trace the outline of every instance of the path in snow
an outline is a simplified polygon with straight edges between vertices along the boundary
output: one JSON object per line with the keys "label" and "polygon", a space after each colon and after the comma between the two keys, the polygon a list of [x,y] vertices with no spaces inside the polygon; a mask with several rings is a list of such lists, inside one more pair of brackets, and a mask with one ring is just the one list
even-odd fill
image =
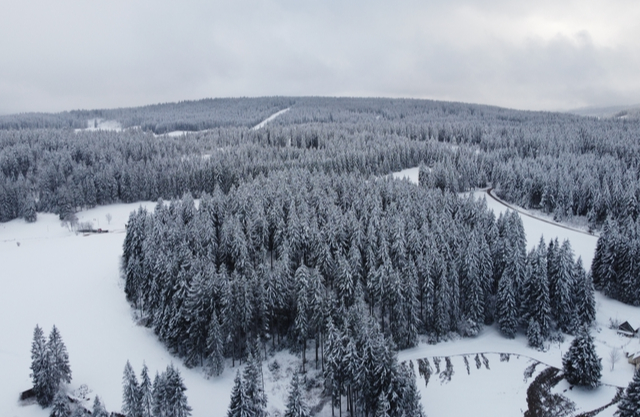
{"label": "path in snow", "polygon": [[590,233],[581,229],[574,228],[564,224],[560,223],[534,215],[530,213],[525,210],[518,207],[510,204],[499,198],[495,196],[493,188],[486,189],[486,192],[489,197],[501,204],[510,209],[518,212],[519,214],[533,218],[539,221],[543,222],[562,228],[590,236],[599,236],[593,233]]}
{"label": "path in snow", "polygon": [[290,108],[286,108],[284,109],[279,111],[270,116],[252,128],[251,130],[257,130],[263,128],[265,125],[279,116],[285,113],[290,110]]}

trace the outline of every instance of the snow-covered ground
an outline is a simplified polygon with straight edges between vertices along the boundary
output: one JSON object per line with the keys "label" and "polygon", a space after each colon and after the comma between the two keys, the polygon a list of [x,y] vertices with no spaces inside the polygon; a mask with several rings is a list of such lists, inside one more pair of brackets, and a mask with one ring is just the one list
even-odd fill
{"label": "snow-covered ground", "polygon": [[[179,367],[188,389],[187,394],[195,417],[225,415],[235,370],[227,369],[220,378],[205,380],[198,371],[186,369],[164,349],[151,330],[138,326],[133,322],[131,309],[125,300],[119,270],[125,224],[131,211],[136,209],[140,204],[103,206],[79,214],[79,221],[92,221],[95,226],[109,229],[110,233],[85,236],[76,234],[61,226],[56,216],[41,213],[36,223],[28,224],[21,220],[0,224],[0,257],[2,289],[0,293],[0,366],[3,376],[0,380],[0,415],[7,417],[30,416],[44,416],[49,414],[37,406],[21,407],[16,400],[20,392],[31,387],[29,375],[30,351],[33,328],[39,323],[47,336],[53,324],[58,327],[68,350],[73,374],[72,391],[83,384],[102,397],[109,411],[119,411],[121,406],[121,382],[124,365],[129,359],[139,374],[144,360],[152,372],[161,371],[172,362]],[[109,225],[105,216],[109,213],[113,217]],[[154,203],[145,203],[146,208],[153,209]]]}
{"label": "snow-covered ground", "polygon": [[[121,406],[121,380],[125,363],[128,359],[139,374],[144,360],[152,372],[164,370],[172,361],[180,370],[188,389],[187,395],[195,417],[221,417],[226,415],[235,370],[228,365],[221,377],[206,380],[199,370],[184,369],[180,360],[172,357],[158,341],[152,331],[134,324],[131,309],[125,299],[119,271],[125,224],[130,213],[142,204],[137,203],[100,207],[77,214],[80,222],[92,222],[94,226],[109,229],[109,233],[83,236],[62,227],[56,215],[39,214],[37,223],[27,224],[22,219],[0,224],[0,286],[0,371],[0,417],[44,417],[49,413],[36,405],[22,406],[18,403],[18,393],[31,387],[29,372],[33,328],[39,323],[47,336],[53,324],[57,326],[68,349],[73,376],[70,390],[76,390],[85,383],[93,394],[100,395],[109,411],[119,411]],[[417,369],[417,359],[428,358],[433,366],[433,357],[451,357],[455,374],[448,383],[442,382],[439,376],[433,374],[427,388],[421,376],[417,380],[426,413],[431,417],[455,415],[486,415],[504,416],[521,415],[526,403],[526,386],[522,373],[532,359],[560,368],[562,354],[567,351],[570,338],[561,344],[551,344],[544,353],[529,349],[522,334],[512,341],[504,338],[491,326],[474,339],[460,339],[432,345],[425,344],[399,353],[399,360],[412,360]],[[628,320],[635,326],[640,325],[640,309],[625,305],[597,294],[597,325],[594,334],[599,355],[603,358],[603,383],[625,387],[633,376],[633,369],[622,356],[611,372],[608,359],[611,349],[616,346],[624,351],[640,351],[639,339],[625,339],[608,328],[609,319]],[[282,413],[287,394],[289,378],[296,365],[296,357],[284,352],[263,363],[271,416]],[[530,248],[537,244],[542,234],[546,238],[570,239],[576,255],[581,255],[587,268],[591,262],[597,238],[522,217]],[[612,398],[612,388],[604,386],[594,391],[573,390],[566,393],[584,411],[606,404]],[[484,352],[490,363],[490,370],[475,368],[474,354]],[[417,168],[396,174],[417,182]],[[266,366],[275,359],[281,365],[280,372],[274,375]],[[507,209],[495,200],[487,199],[488,206],[497,212]],[[509,362],[500,362],[498,353],[511,353]],[[469,355],[470,373],[466,371],[462,355]],[[611,416],[615,407],[610,407],[599,415]],[[320,415],[330,416],[330,406],[325,406]],[[150,211],[155,203],[142,203]],[[555,389],[564,390],[562,381]]]}
{"label": "snow-covered ground", "polygon": [[391,174],[393,178],[402,180],[405,179],[415,184],[418,184],[419,180],[419,167],[413,167],[415,168],[410,168]]}

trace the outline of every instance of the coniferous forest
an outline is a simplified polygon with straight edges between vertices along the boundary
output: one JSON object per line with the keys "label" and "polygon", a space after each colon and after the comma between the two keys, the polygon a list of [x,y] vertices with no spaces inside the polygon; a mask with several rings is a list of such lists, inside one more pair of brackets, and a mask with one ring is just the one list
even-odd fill
{"label": "coniferous forest", "polygon": [[[320,368],[333,405],[367,417],[385,409],[388,415],[421,415],[412,368],[396,360],[395,350],[415,346],[421,336],[433,343],[455,336],[473,337],[486,325],[496,324],[507,339],[523,333],[533,348],[542,349],[546,341],[562,339],[562,334],[580,334],[595,318],[594,288],[628,304],[640,305],[639,230],[640,121],[632,119],[599,119],[556,113],[516,111],[486,106],[418,100],[277,97],[256,99],[202,100],[129,109],[77,111],[54,114],[26,114],[0,117],[0,222],[20,217],[36,222],[38,211],[54,212],[67,221],[80,209],[117,202],[158,201],[153,213],[140,208],[129,216],[122,261],[126,297],[139,314],[140,323],[153,329],[161,341],[189,367],[201,366],[209,377],[221,374],[227,361],[250,364],[270,351],[287,348],[301,354],[302,366]],[[542,241],[528,253],[521,219],[514,211],[496,218],[483,202],[460,193],[488,186],[507,202],[546,213],[561,221],[581,221],[600,236],[591,272],[585,270],[567,241]],[[384,177],[391,172],[420,165],[420,186]],[[86,130],[88,119],[118,121],[122,131]],[[237,402],[252,378],[237,375]],[[259,129],[251,129],[272,114],[290,109]],[[251,415],[258,415],[262,397],[256,394]],[[304,411],[306,406],[292,403],[291,408]],[[166,135],[175,131],[195,132],[181,135]]]}
{"label": "coniferous forest", "polygon": [[[640,193],[638,162],[640,158],[640,119],[602,119],[557,113],[517,111],[488,106],[420,100],[333,98],[212,99],[115,110],[74,111],[55,114],[23,114],[0,117],[0,222],[19,217],[35,222],[38,211],[53,212],[69,220],[77,210],[110,203],[181,198],[187,191],[195,198],[218,191],[225,195],[245,182],[296,169],[331,175],[349,174],[365,179],[420,165],[422,186],[458,192],[492,185],[497,195],[509,202],[553,215],[556,220],[582,219],[593,231],[602,231],[602,240],[593,273],[594,284],[608,295],[631,304],[640,304],[639,284],[640,273],[631,261],[635,252]],[[89,119],[118,121],[123,131],[85,131]],[[290,109],[260,129],[250,129],[276,111]],[[181,136],[160,135],[175,130],[198,132]]]}

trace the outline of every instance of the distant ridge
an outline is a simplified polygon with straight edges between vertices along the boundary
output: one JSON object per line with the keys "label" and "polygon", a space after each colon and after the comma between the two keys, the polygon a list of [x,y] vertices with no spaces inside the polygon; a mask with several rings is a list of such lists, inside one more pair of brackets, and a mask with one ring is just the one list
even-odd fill
{"label": "distant ridge", "polygon": [[606,118],[624,118],[625,116],[631,118],[636,118],[640,117],[640,104],[633,105],[625,105],[602,107],[595,107],[593,106],[580,108],[567,111],[567,113],[583,116]]}

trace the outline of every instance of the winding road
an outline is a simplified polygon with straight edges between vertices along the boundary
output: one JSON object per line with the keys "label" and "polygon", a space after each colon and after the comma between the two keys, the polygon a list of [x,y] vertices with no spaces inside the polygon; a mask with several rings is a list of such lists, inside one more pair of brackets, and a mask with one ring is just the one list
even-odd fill
{"label": "winding road", "polygon": [[509,204],[495,196],[493,192],[493,187],[480,191],[485,191],[488,196],[500,204],[523,215],[548,224],[568,230],[579,233],[589,236],[594,236],[598,237],[598,234],[587,232],[583,230],[571,227],[557,222],[533,215],[515,206]]}

